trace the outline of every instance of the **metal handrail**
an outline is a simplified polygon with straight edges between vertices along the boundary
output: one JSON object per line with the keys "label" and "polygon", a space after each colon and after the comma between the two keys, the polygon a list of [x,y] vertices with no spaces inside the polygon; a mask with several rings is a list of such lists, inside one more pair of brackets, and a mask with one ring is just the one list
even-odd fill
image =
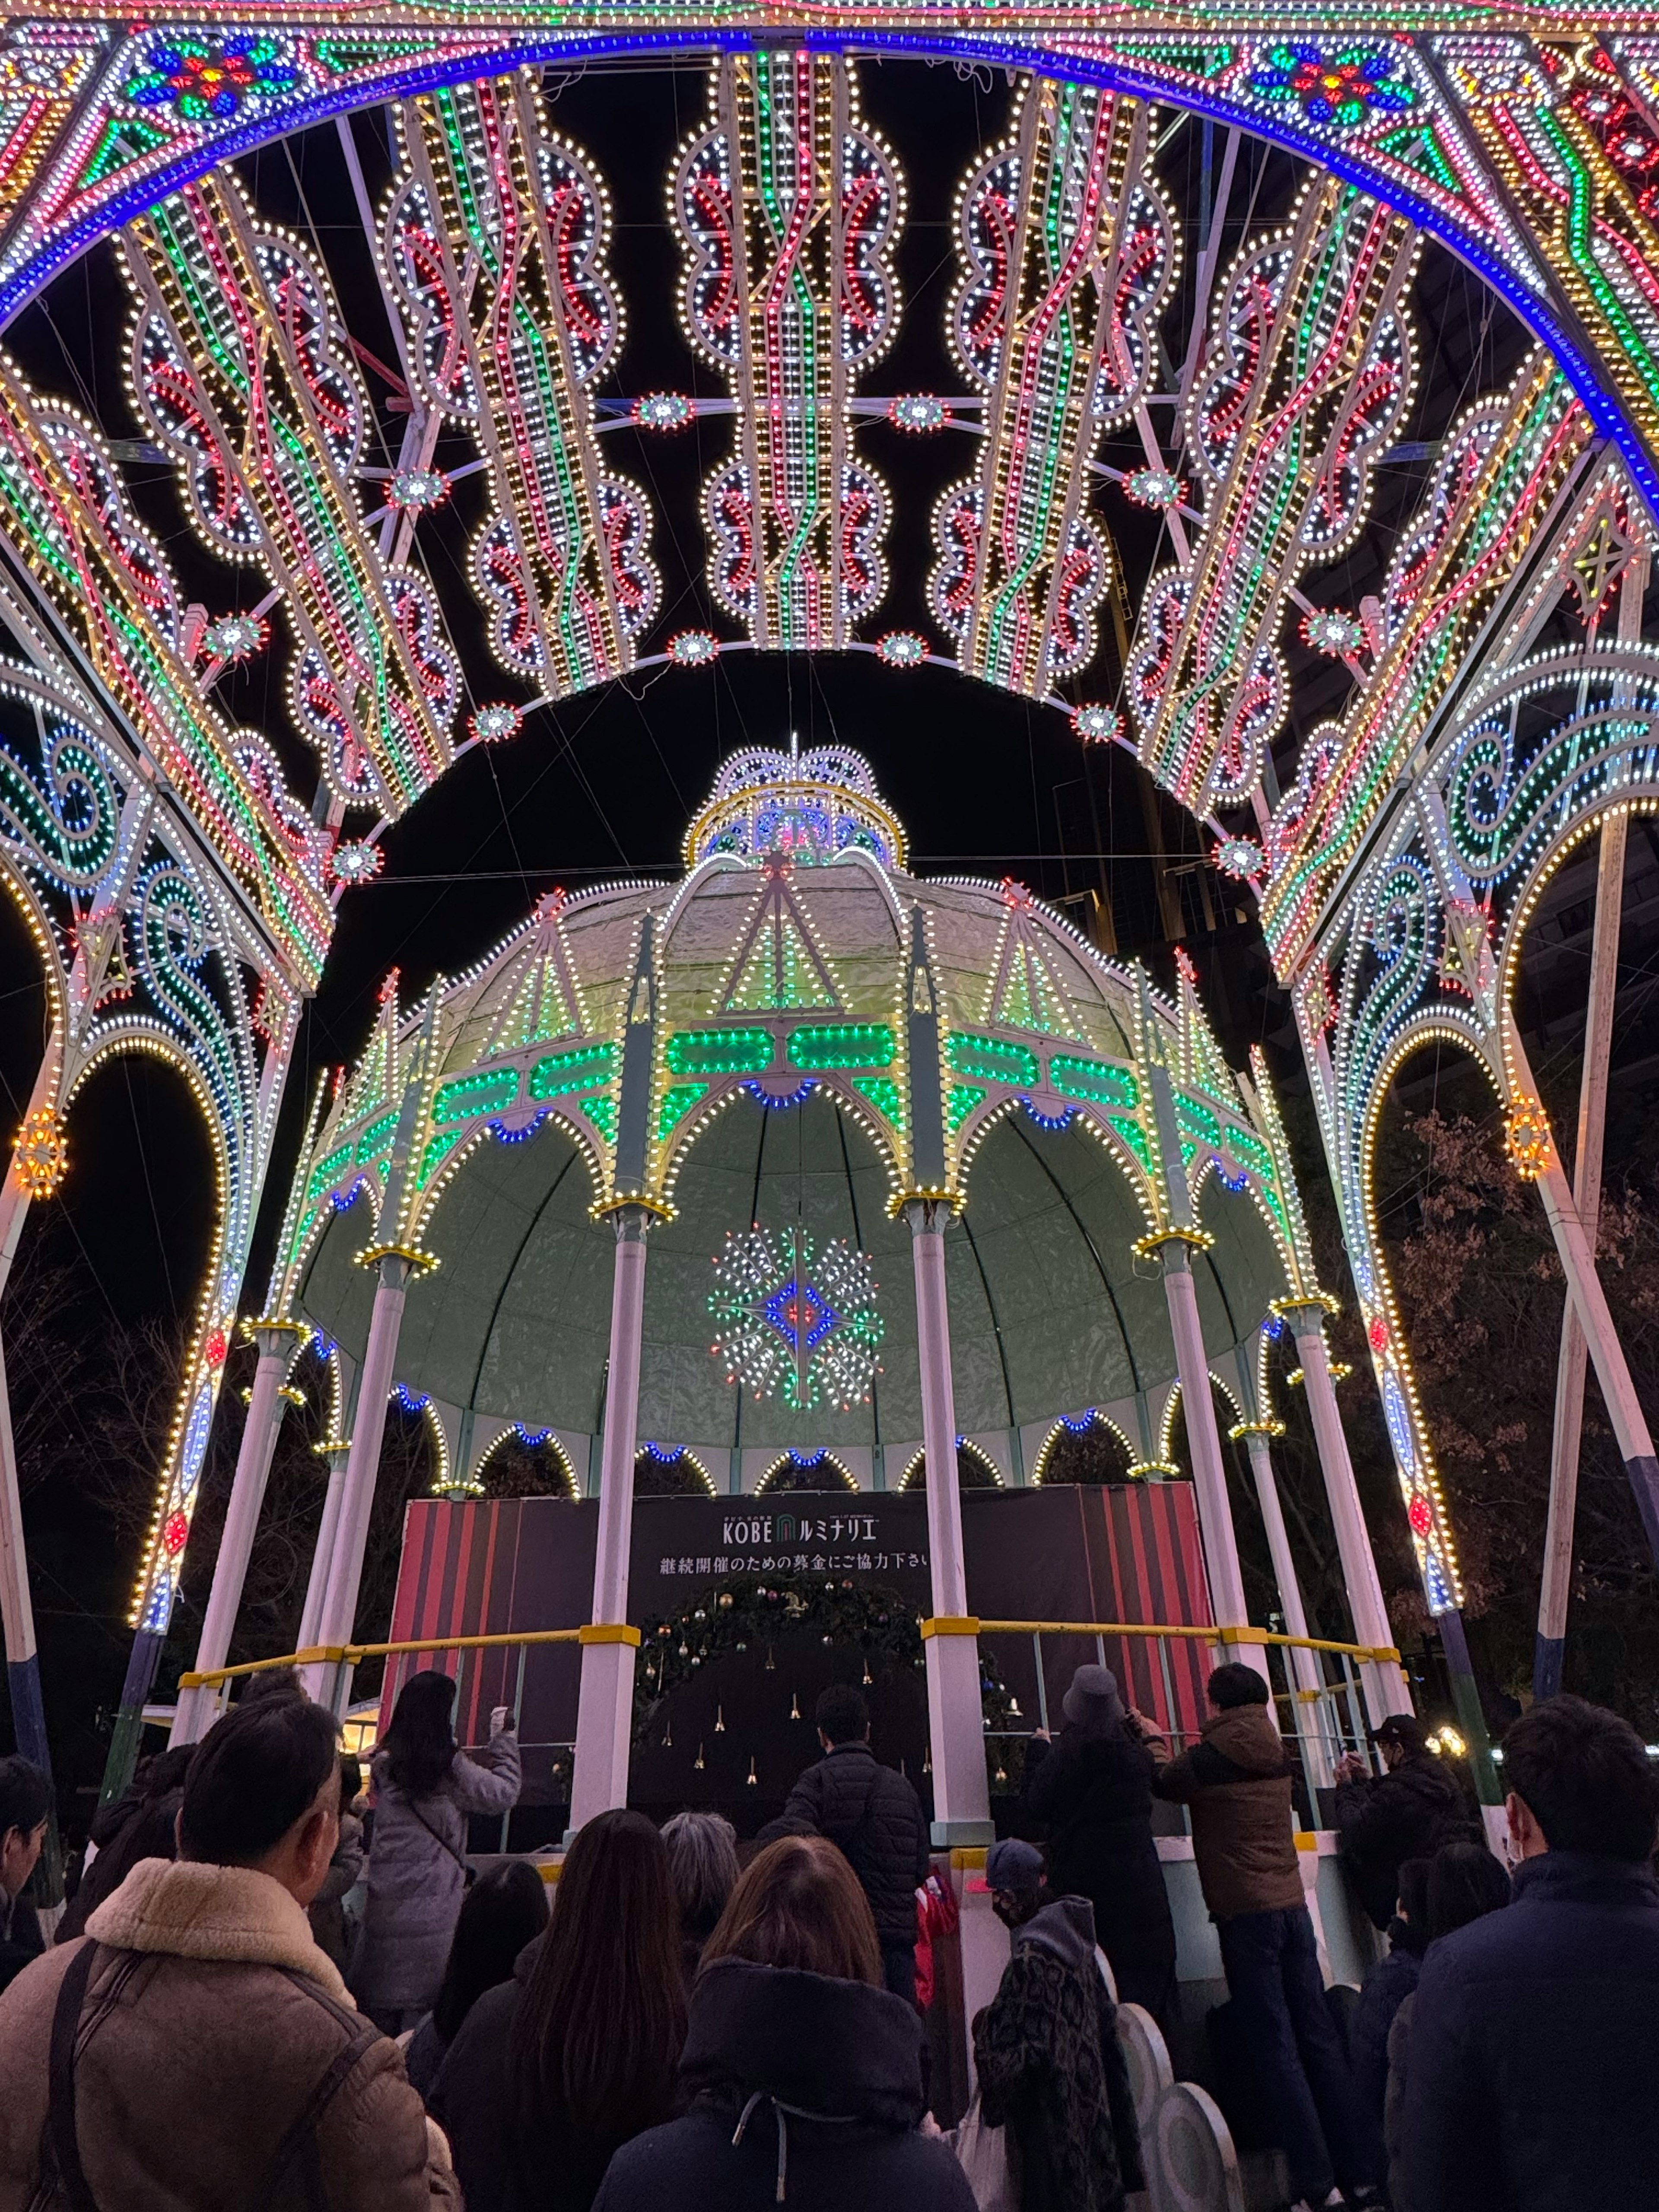
{"label": "metal handrail", "polygon": [[580,1642],[581,1631],[574,1628],[501,1632],[483,1635],[436,1637],[415,1640],[311,1647],[287,1655],[212,1669],[180,1674],[179,1688],[214,1687],[227,1681],[279,1668],[318,1664],[356,1664],[366,1658],[397,1656],[421,1652],[511,1648]]}
{"label": "metal handrail", "polygon": [[1260,1644],[1340,1654],[1366,1662],[1399,1662],[1401,1653],[1395,1648],[1370,1647],[1333,1640],[1299,1637],[1250,1627],[1243,1630],[1216,1626],[1166,1625],[1138,1623],[1010,1620],[978,1618],[977,1631],[983,1635],[1006,1633],[1106,1636],[1168,1637],[1224,1643]]}

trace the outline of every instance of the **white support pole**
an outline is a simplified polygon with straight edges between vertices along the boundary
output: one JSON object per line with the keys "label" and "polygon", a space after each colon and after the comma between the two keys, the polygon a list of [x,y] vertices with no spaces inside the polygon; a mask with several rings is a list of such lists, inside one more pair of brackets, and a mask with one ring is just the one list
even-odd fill
{"label": "white support pole", "polygon": [[[8,1687],[18,1752],[50,1773],[50,1763],[21,1504],[21,1486],[3,1352],[0,1348],[0,1624],[3,1628]],[[14,1165],[9,1165],[0,1183],[0,1294],[4,1294],[31,1200]],[[25,1121],[55,1098],[62,1065],[61,1031],[52,1029],[25,1111]]]}
{"label": "white support pole", "polygon": [[[1656,1461],[1651,1437],[1595,1266],[1593,1246],[1586,1234],[1552,1136],[1546,1143],[1544,1162],[1535,1177],[1574,1308],[1584,1334],[1601,1395],[1643,1522],[1651,1556],[1659,1565],[1659,1461]],[[1507,1055],[1516,1083],[1535,1101],[1536,1088],[1512,1013],[1505,1009]]]}
{"label": "white support pole", "polygon": [[[1246,1428],[1245,1439],[1287,1635],[1303,1638],[1309,1635],[1307,1620],[1277,1486],[1267,1429],[1260,1425]],[[1334,1777],[1323,1723],[1326,1697],[1324,1680],[1316,1654],[1293,1645],[1287,1654],[1296,1705],[1296,1732],[1302,1744],[1310,1784],[1329,1787]]]}
{"label": "white support pole", "polygon": [[[262,1322],[252,1325],[251,1332],[258,1356],[228,1504],[197,1651],[194,1671],[210,1671],[226,1665],[283,1411],[283,1383],[296,1338],[305,1333],[296,1323]],[[219,1701],[215,1689],[199,1687],[180,1689],[169,1743],[171,1747],[197,1742],[210,1724]]]}
{"label": "white support pole", "polygon": [[1384,1656],[1361,1662],[1359,1673],[1367,1712],[1373,1727],[1392,1713],[1411,1713],[1413,1699],[1396,1652],[1334,1387],[1323,1331],[1324,1308],[1316,1304],[1283,1307],[1293,1331],[1357,1643]]}
{"label": "white support pole", "polygon": [[609,1358],[592,1618],[581,1632],[581,1665],[570,1815],[571,1834],[599,1813],[627,1803],[635,1674],[639,1632],[626,1623],[645,1284],[646,1239],[651,1216],[643,1206],[624,1205],[613,1216],[616,1237]]}
{"label": "white support pole", "polygon": [[[316,1643],[325,1646],[343,1646],[351,1640],[407,1284],[416,1263],[404,1252],[382,1251],[378,1256],[379,1277],[360,1380],[357,1410],[328,1559],[324,1595],[316,1627]],[[322,1677],[315,1688],[307,1684],[311,1695],[319,1695]]]}
{"label": "white support pole", "polygon": [[[1601,824],[1595,929],[1575,1158],[1573,1200],[1592,1252],[1595,1248],[1599,1213],[1606,1098],[1617,978],[1628,817],[1615,811]],[[1534,1667],[1534,1698],[1548,1698],[1561,1689],[1565,1631],[1570,1599],[1587,1353],[1586,1340],[1571,1298],[1565,1305],[1558,1368],[1550,1491]]]}
{"label": "white support pole", "polygon": [[921,1397],[933,1619],[923,1626],[935,1815],[931,1839],[937,1847],[983,1848],[995,1838],[990,1815],[976,1626],[969,1616],[958,1483],[945,1245],[948,1207],[941,1201],[917,1200],[906,1208],[911,1229]]}
{"label": "white support pole", "polygon": [[1264,1648],[1250,1629],[1190,1259],[1190,1239],[1184,1231],[1166,1233],[1158,1248],[1174,1346],[1212,1606],[1221,1643],[1231,1656],[1269,1678]]}
{"label": "white support pole", "polygon": [[329,1471],[298,1634],[297,1649],[304,1650],[319,1644],[319,1631],[350,1449],[349,1439],[334,1440],[313,1448],[327,1462]]}

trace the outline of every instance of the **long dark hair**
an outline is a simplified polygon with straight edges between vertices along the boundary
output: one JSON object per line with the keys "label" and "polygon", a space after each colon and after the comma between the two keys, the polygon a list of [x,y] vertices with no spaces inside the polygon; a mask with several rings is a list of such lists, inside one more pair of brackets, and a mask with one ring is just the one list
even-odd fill
{"label": "long dark hair", "polygon": [[520,2165],[545,2159],[548,2131],[562,2119],[591,2141],[615,2145],[671,2116],[686,2014],[678,1907],[665,1847],[655,1826],[639,1812],[613,1809],[594,1816],[577,1832],[564,1862],[549,1927],[514,2017],[507,2054]]}
{"label": "long dark hair", "polygon": [[454,1680],[439,1670],[424,1670],[413,1675],[399,1693],[389,1727],[377,1748],[385,1755],[389,1779],[410,1796],[425,1796],[435,1790],[449,1773],[457,1749],[452,1718],[456,1691]]}
{"label": "long dark hair", "polygon": [[882,1986],[883,1973],[877,1932],[866,1893],[838,1847],[821,1837],[784,1837],[764,1847],[744,1869],[702,1954],[700,1972],[723,1958],[734,1958]]}
{"label": "long dark hair", "polygon": [[1428,1926],[1431,1941],[1452,1933],[1488,1913],[1507,1906],[1510,1898],[1510,1881],[1505,1868],[1482,1844],[1455,1842],[1440,1847],[1431,1863],[1427,1886]]}
{"label": "long dark hair", "polygon": [[452,2041],[474,2002],[484,1991],[510,1979],[518,1954],[547,1927],[549,1917],[546,1887],[538,1872],[523,1860],[510,1860],[492,1869],[465,1892],[440,1990],[432,2008],[433,2027],[446,2045]]}

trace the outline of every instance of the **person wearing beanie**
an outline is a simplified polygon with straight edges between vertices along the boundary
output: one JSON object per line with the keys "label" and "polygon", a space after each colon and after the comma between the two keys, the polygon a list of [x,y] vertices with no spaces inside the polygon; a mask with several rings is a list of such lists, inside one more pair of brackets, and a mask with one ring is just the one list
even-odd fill
{"label": "person wearing beanie", "polygon": [[994,1911],[1012,1932],[1012,1949],[995,1997],[974,2021],[974,2050],[983,2122],[1006,2129],[1010,2171],[1021,2212],[1121,2212],[1127,2191],[1144,2188],[1139,2135],[1127,2066],[1117,2037],[1115,2009],[1097,1962],[1092,1908],[1083,1896],[1055,1896],[1045,1888],[1042,1856],[1030,1843],[1007,1838],[988,1853],[986,1876]]}
{"label": "person wearing beanie", "polygon": [[1214,1669],[1206,1686],[1211,1713],[1194,1748],[1172,1759],[1162,1736],[1150,1738],[1158,1796],[1188,1806],[1200,1887],[1218,1936],[1240,2041],[1250,2051],[1275,2140],[1285,2154],[1298,2200],[1308,2207],[1341,2203],[1337,2181],[1365,2186],[1352,2075],[1323,1989],[1312,1922],[1306,1905],[1292,1824],[1291,1766],[1271,1709],[1267,1679],[1250,1666],[1231,1663]]}
{"label": "person wearing beanie", "polygon": [[1053,1889],[1087,1898],[1093,1909],[1097,1937],[1110,1962],[1121,2001],[1141,2005],[1169,2036],[1175,2019],[1176,1939],[1164,1881],[1152,1830],[1152,1763],[1137,1719],[1127,1711],[1115,1674],[1103,1665],[1078,1667],[1062,1703],[1066,1725],[1053,1744],[1040,1729],[1028,1745],[1024,1807],[1048,1838]]}

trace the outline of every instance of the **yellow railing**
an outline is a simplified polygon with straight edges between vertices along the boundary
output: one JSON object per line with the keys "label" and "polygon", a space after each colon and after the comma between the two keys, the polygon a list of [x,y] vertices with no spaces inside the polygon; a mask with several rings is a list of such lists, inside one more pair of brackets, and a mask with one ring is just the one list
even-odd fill
{"label": "yellow railing", "polygon": [[976,1632],[1186,1638],[1221,1644],[1260,1644],[1344,1655],[1357,1661],[1399,1663],[1400,1653],[1396,1649],[1368,1647],[1328,1639],[1299,1637],[1250,1627],[1106,1622],[1077,1622],[977,1619]]}
{"label": "yellow railing", "polygon": [[216,1669],[181,1674],[180,1688],[216,1686],[231,1680],[280,1668],[324,1664],[356,1666],[363,1660],[376,1657],[395,1657],[422,1652],[514,1648],[535,1645],[578,1643],[582,1639],[580,1628],[522,1631],[475,1636],[448,1636],[412,1640],[308,1648],[293,1653]]}

